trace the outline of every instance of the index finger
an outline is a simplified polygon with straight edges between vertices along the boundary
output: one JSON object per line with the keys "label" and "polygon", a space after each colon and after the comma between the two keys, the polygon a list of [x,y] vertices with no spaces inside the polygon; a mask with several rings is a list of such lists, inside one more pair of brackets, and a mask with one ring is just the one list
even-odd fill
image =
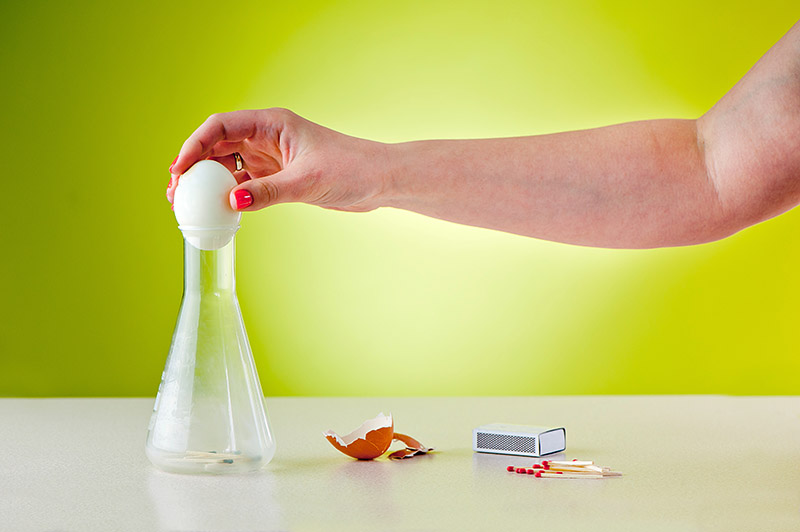
{"label": "index finger", "polygon": [[170,170],[173,175],[180,175],[197,162],[206,158],[211,155],[214,147],[219,141],[237,142],[253,136],[257,128],[257,111],[242,110],[233,112],[213,114],[206,119],[202,125],[195,130],[183,144],[177,159]]}

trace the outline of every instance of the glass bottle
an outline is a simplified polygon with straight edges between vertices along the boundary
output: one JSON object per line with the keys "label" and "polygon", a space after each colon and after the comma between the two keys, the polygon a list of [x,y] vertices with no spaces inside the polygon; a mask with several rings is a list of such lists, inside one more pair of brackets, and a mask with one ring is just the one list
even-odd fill
{"label": "glass bottle", "polygon": [[175,330],[149,426],[146,444],[146,455],[156,467],[169,472],[222,474],[256,471],[270,461],[275,451],[275,445],[268,421],[262,392],[235,291],[235,267],[234,238],[218,249],[201,249],[191,244],[198,241],[184,231],[184,292]]}

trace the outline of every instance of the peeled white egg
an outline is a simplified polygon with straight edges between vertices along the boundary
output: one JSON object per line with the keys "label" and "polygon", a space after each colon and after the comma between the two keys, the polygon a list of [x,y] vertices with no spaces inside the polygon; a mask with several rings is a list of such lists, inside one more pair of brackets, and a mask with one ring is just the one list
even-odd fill
{"label": "peeled white egg", "polygon": [[174,194],[173,209],[181,231],[188,242],[195,247],[204,250],[212,250],[221,248],[231,240],[239,227],[241,213],[232,209],[229,203],[229,193],[237,184],[236,178],[221,164],[211,160],[204,160],[196,163],[180,177]]}

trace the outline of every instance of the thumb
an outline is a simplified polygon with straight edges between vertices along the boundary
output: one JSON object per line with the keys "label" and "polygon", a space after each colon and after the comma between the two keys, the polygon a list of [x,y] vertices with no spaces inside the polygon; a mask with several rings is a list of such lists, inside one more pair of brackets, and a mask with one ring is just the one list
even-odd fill
{"label": "thumb", "polygon": [[293,172],[285,169],[274,174],[264,177],[248,180],[231,190],[229,197],[230,204],[233,209],[239,211],[255,211],[275,204],[296,201],[289,185],[293,180]]}

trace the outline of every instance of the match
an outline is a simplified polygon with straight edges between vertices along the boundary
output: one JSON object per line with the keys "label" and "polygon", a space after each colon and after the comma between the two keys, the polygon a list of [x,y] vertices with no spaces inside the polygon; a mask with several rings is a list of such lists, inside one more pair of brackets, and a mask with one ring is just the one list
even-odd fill
{"label": "match", "polygon": [[597,466],[593,461],[581,460],[576,459],[571,461],[551,461],[545,460],[540,463],[534,464],[528,468],[512,466],[508,466],[505,470],[516,473],[532,475],[536,478],[545,478],[578,479],[614,477],[622,476],[622,473],[613,471],[609,467]]}

